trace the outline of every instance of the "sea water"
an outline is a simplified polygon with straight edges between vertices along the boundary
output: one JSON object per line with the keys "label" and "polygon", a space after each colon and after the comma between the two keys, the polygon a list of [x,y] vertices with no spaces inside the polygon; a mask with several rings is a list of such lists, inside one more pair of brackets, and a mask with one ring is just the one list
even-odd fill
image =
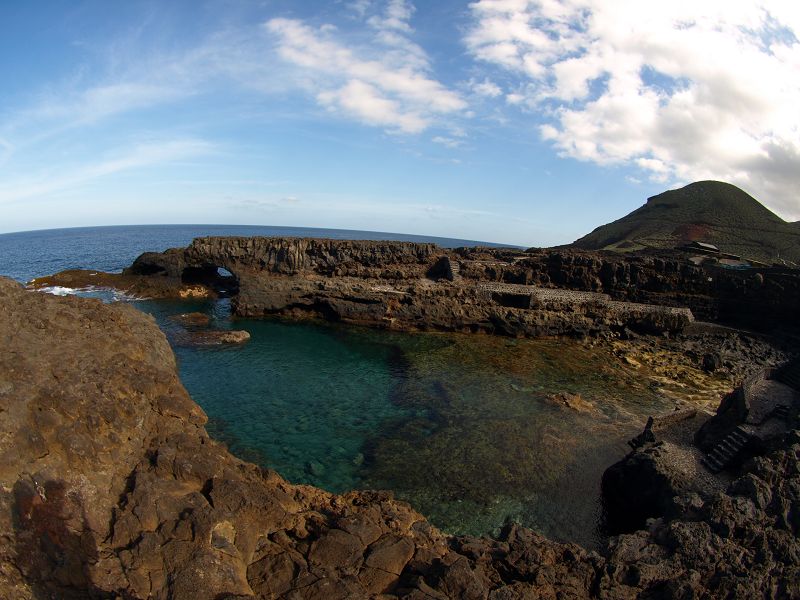
{"label": "sea water", "polygon": [[[154,315],[173,343],[183,384],[209,417],[208,431],[240,457],[274,469],[292,482],[313,484],[337,493],[351,489],[389,489],[449,533],[494,534],[507,521],[517,521],[556,539],[596,548],[602,539],[599,481],[604,469],[624,455],[625,441],[638,431],[647,415],[669,408],[669,402],[649,387],[644,375],[601,350],[569,340],[514,340],[495,336],[444,334],[400,334],[318,322],[290,322],[279,319],[248,320],[231,318],[228,300],[212,301],[132,301],[137,308]],[[142,251],[185,245],[199,235],[301,235],[325,237],[378,239],[379,234],[360,232],[185,226],[98,228],[0,235],[0,272],[22,281],[68,268],[96,268],[113,271],[128,265]],[[208,347],[183,345],[175,315],[198,311],[209,315],[213,329],[246,329],[252,337],[245,345]],[[107,300],[126,300],[108,292],[92,291]],[[463,240],[446,240],[442,245],[465,245]],[[443,241],[403,236],[414,241]]]}

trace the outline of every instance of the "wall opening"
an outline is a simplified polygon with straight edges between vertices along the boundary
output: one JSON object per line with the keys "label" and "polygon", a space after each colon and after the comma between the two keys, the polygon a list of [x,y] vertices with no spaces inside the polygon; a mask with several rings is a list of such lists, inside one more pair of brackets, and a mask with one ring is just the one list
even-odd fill
{"label": "wall opening", "polygon": [[212,265],[207,265],[200,267],[186,267],[183,271],[181,277],[182,284],[197,284],[202,285],[211,289],[220,297],[230,297],[239,293],[239,282],[237,277],[231,272],[223,267]]}

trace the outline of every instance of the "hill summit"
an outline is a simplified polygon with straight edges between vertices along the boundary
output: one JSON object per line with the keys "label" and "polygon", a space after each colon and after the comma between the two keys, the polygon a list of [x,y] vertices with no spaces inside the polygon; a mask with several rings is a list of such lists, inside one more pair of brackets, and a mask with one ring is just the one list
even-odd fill
{"label": "hill summit", "polygon": [[772,263],[783,260],[800,263],[800,222],[790,223],[780,218],[747,193],[732,184],[716,181],[699,181],[676,190],[671,190],[649,198],[645,205],[616,221],[599,227],[587,235],[575,241],[571,246],[583,249],[629,251],[651,248],[674,248],[693,241],[715,244],[721,251],[740,255],[745,258]]}

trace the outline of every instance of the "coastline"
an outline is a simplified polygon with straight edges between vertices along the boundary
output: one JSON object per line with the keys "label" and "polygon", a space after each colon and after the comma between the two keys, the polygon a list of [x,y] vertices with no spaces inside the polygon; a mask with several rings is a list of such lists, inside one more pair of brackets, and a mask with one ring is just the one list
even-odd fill
{"label": "coastline", "polygon": [[[793,577],[779,562],[762,564],[748,584],[719,574],[718,557],[741,553],[740,561],[760,560],[736,549],[764,526],[766,515],[783,507],[750,496],[749,487],[738,484],[699,503],[694,499],[680,511],[643,532],[616,537],[602,556],[569,544],[557,544],[516,526],[507,527],[498,540],[444,536],[406,505],[379,493],[357,492],[339,496],[284,482],[278,475],[240,462],[206,436],[203,417],[177,380],[171,351],[152,321],[126,306],[107,306],[90,300],[34,295],[4,281],[5,337],[14,356],[24,356],[37,348],[43,373],[59,363],[58,381],[82,381],[84,372],[113,373],[103,393],[116,389],[127,398],[132,388],[140,399],[123,419],[108,413],[102,422],[115,436],[92,437],[92,447],[76,455],[74,443],[63,444],[61,428],[46,420],[35,426],[48,450],[44,455],[32,441],[15,448],[16,459],[8,463],[4,485],[5,514],[17,514],[19,526],[9,524],[4,563],[16,567],[2,570],[14,590],[49,589],[125,593],[133,597],[229,597],[282,595],[362,597],[381,592],[403,597],[479,597],[508,592],[564,593],[576,597],[632,597],[646,590],[707,590],[714,596],[765,586],[791,594]],[[744,470],[747,481],[763,480],[790,503],[799,451],[790,435],[785,448]],[[36,413],[44,398],[36,391],[51,384],[53,373],[35,381],[19,381],[19,372],[5,368],[21,410]],[[79,400],[62,398],[80,422],[108,403],[103,394]],[[151,423],[140,438],[118,445],[130,417]],[[56,355],[36,328],[47,331],[57,327],[64,345]],[[781,553],[797,542],[790,515],[785,520],[789,538],[778,536]],[[61,353],[77,346],[94,348],[65,364]],[[127,361],[114,349],[104,354],[101,339],[137,359]],[[698,544],[718,548],[713,554],[697,555]],[[103,458],[112,439],[116,452],[112,463]],[[201,572],[205,582],[203,592],[191,586]],[[155,383],[141,386],[149,371],[156,374]],[[63,311],[83,315],[64,322]],[[721,526],[732,519],[737,527]]]}
{"label": "coastline", "polygon": [[[239,461],[206,435],[203,415],[177,380],[174,359],[164,337],[151,320],[130,307],[68,297],[32,295],[6,280],[3,284],[4,324],[12,355],[22,357],[38,347],[41,381],[19,381],[19,370],[4,370],[15,392],[14,415],[42,409],[40,389],[56,376],[59,381],[87,381],[82,372],[111,372],[103,394],[66,401],[73,389],[62,390],[63,403],[72,406],[70,419],[99,423],[85,412],[104,414],[99,428],[111,433],[75,444],[51,420],[33,422],[37,437],[13,450],[4,482],[4,514],[18,515],[8,524],[2,572],[13,590],[49,589],[65,594],[91,589],[137,596],[209,598],[276,595],[364,597],[381,592],[401,597],[484,597],[511,592],[616,598],[637,596],[645,590],[669,590],[669,597],[703,589],[716,596],[765,586],[791,594],[793,577],[779,561],[764,563],[756,555],[744,554],[738,559],[761,565],[750,583],[709,573],[720,570],[719,556],[727,556],[764,528],[776,509],[781,515],[768,547],[779,556],[798,543],[791,513],[796,465],[800,457],[799,435],[791,433],[764,458],[746,466],[727,490],[685,496],[646,531],[614,537],[603,554],[587,552],[575,544],[558,544],[513,524],[505,528],[498,539],[446,536],[407,505],[384,493],[352,492],[339,497],[307,486],[291,486],[276,474]],[[47,341],[35,332],[57,329],[66,347],[93,347],[66,363],[43,348]],[[401,251],[389,268],[394,282],[416,278],[421,269]],[[595,327],[592,331],[601,340],[613,332],[662,346],[654,332]],[[295,260],[294,274],[276,276],[320,286],[314,274],[295,269],[302,256],[274,261],[273,270]],[[236,262],[226,262],[241,289],[259,277]],[[437,248],[417,247],[426,275],[442,259]],[[186,283],[168,275],[149,287],[174,295]],[[131,418],[152,424],[120,446]],[[326,266],[339,279],[338,268],[364,270],[363,258]],[[432,281],[450,292],[457,285],[451,269]],[[115,390],[128,400],[128,409],[104,409]],[[783,502],[764,502],[762,486],[763,480]],[[219,294],[219,280],[200,283],[205,295]],[[142,283],[147,276],[128,272],[116,277]],[[387,266],[373,252],[372,267],[384,273]],[[201,573],[207,584],[201,593],[191,584]],[[111,343],[136,360],[123,359],[118,350],[102,351]],[[319,316],[319,310],[300,310],[300,317]],[[591,318],[609,320],[595,305]],[[718,550],[698,556],[698,544]],[[169,251],[161,256],[180,260],[180,251]],[[147,254],[134,269],[154,262]],[[54,374],[45,375],[54,361],[61,361]],[[219,265],[207,260],[207,275]],[[64,312],[80,315],[64,322]],[[129,405],[132,389],[139,404]],[[47,408],[58,414],[61,404]],[[685,581],[687,571],[698,574]],[[512,311],[532,308],[502,307]]]}

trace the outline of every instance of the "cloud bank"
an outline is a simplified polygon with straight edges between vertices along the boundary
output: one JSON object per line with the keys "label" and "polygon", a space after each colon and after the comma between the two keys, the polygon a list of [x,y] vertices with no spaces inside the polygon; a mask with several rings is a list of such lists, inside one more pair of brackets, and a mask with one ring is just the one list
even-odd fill
{"label": "cloud bank", "polygon": [[413,5],[405,0],[390,0],[380,11],[367,17],[369,6],[363,3],[354,4],[354,9],[364,17],[368,29],[372,31],[369,42],[359,44],[338,34],[335,27],[328,25],[315,28],[298,19],[274,18],[265,23],[265,28],[276,40],[276,49],[279,56],[295,68],[297,77],[316,97],[318,103],[332,112],[346,116],[368,125],[379,126],[393,132],[417,135],[434,125],[441,125],[443,117],[463,111],[468,105],[458,94],[435,79],[425,51],[409,38],[413,31],[409,22],[414,12]]}
{"label": "cloud bank", "polygon": [[498,67],[506,78],[506,102],[524,107],[541,118],[540,136],[552,143],[562,155],[599,164],[635,166],[657,182],[673,184],[708,178],[722,179],[740,185],[789,218],[800,219],[800,41],[800,4],[781,0],[745,2],[701,0],[656,3],[633,0],[481,0],[470,5],[472,23],[463,40],[470,54],[483,64]]}

